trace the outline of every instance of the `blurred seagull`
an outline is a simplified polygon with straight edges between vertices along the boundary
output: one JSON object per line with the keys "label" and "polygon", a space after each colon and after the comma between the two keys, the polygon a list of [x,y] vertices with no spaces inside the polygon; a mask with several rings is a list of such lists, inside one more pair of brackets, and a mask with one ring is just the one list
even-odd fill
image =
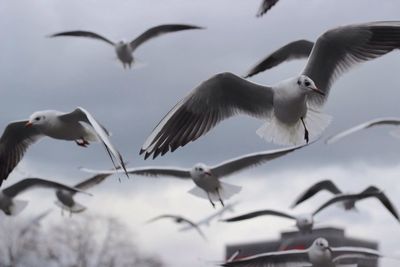
{"label": "blurred seagull", "polygon": [[13,216],[17,215],[27,206],[28,202],[26,201],[14,199],[17,195],[27,190],[32,189],[37,187],[46,188],[51,188],[60,189],[72,192],[77,192],[86,193],[78,189],[67,186],[59,183],[37,178],[27,178],[20,181],[4,189],[0,193],[0,209],[7,215],[13,215]]}
{"label": "blurred seagull", "polygon": [[[326,143],[329,144],[334,143],[343,138],[347,136],[362,130],[377,126],[386,125],[399,126],[400,124],[400,118],[388,117],[390,118],[379,118],[368,121],[360,124],[341,132],[330,137],[326,140]],[[399,137],[399,134],[397,128],[396,130],[391,132],[392,136]]]}
{"label": "blurred seagull", "polygon": [[253,83],[229,73],[218,74],[203,82],[173,107],[154,129],[141,148],[140,154],[144,153],[146,159],[153,153],[153,158],[183,146],[205,134],[223,120],[238,114],[246,114],[261,119],[267,123],[256,132],[267,141],[283,145],[304,143],[320,135],[330,122],[331,118],[320,111],[329,94],[329,90],[336,78],[356,64],[382,56],[400,47],[400,21],[382,21],[361,24],[357,24],[331,29],[320,36],[314,46],[304,69],[300,74],[272,86],[264,86]]}
{"label": "blurred seagull", "polygon": [[[376,259],[383,256],[378,251],[366,248],[356,247],[330,247],[328,241],[323,238],[317,238],[309,248],[304,250],[292,250],[273,252],[269,252],[255,255],[224,263],[220,266],[235,267],[254,267],[258,266],[279,267],[286,266],[329,267],[353,267],[357,266],[359,260],[372,259]],[[346,260],[346,264],[341,264],[342,260]]]}
{"label": "blurred seagull", "polygon": [[[192,179],[196,186],[188,192],[199,197],[208,199],[214,208],[215,206],[214,201],[219,201],[223,206],[224,204],[223,200],[229,198],[240,191],[241,187],[222,182],[221,183],[220,179],[250,167],[256,166],[287,154],[303,147],[304,145],[280,149],[272,150],[249,154],[223,162],[217,165],[211,167],[201,163],[196,164],[192,169],[157,167],[129,168],[126,172],[133,174],[151,176],[167,176],[184,179]],[[82,170],[93,173],[117,173],[121,171],[94,170],[82,168]]]}
{"label": "blurred seagull", "polygon": [[[337,196],[347,195],[340,190],[331,180],[324,180],[319,182],[312,186],[300,195],[291,206],[292,209],[301,203],[307,200],[319,192],[323,190],[328,191]],[[381,192],[377,197],[379,198],[384,205],[389,204],[390,207],[391,205],[389,200],[383,192],[378,188],[374,186],[370,186],[365,189],[358,194],[366,193]],[[342,207],[346,210],[355,210],[355,199],[348,199],[340,203]]]}
{"label": "blurred seagull", "polygon": [[97,142],[101,142],[104,146],[114,165],[117,164],[125,170],[125,166],[121,155],[114,147],[108,138],[109,134],[107,130],[97,122],[89,112],[79,107],[72,112],[66,113],[52,110],[40,111],[33,113],[27,121],[18,121],[8,124],[0,139],[0,185],[5,180],[19,162],[30,145],[34,143],[42,137],[47,136],[56,139],[63,140],[74,141],[80,146],[85,147],[89,145],[89,141]]}
{"label": "blurred seagull", "polygon": [[189,225],[193,228],[197,230],[197,231],[204,240],[207,240],[205,235],[204,234],[196,224],[189,220],[183,217],[178,215],[164,214],[159,216],[158,216],[147,221],[147,223],[149,223],[162,219],[169,218],[167,219],[172,219],[174,222],[179,224],[184,223]]}
{"label": "blurred seagull", "polygon": [[220,221],[227,222],[235,222],[254,218],[256,217],[269,215],[281,217],[293,220],[296,222],[296,226],[301,233],[311,233],[314,225],[314,217],[320,212],[324,209],[336,202],[341,201],[357,201],[371,197],[375,197],[380,200],[383,205],[394,215],[398,221],[399,218],[397,212],[393,206],[390,202],[386,202],[387,198],[386,199],[382,198],[382,191],[375,191],[373,192],[364,193],[356,194],[350,194],[337,196],[328,201],[322,205],[311,214],[305,214],[298,216],[293,215],[283,212],[268,209],[264,210],[257,211],[234,217],[222,220]]}
{"label": "blurred seagull", "polygon": [[49,36],[50,37],[70,36],[91,38],[103,41],[113,46],[114,47],[118,58],[122,63],[124,68],[128,67],[130,68],[134,61],[133,53],[140,45],[149,40],[153,38],[167,33],[185,30],[198,29],[204,29],[203,27],[193,26],[194,25],[174,24],[168,24],[164,25],[160,25],[149,29],[136,38],[130,42],[119,41],[117,44],[100,35],[93,32],[85,31],[77,30],[79,31],[71,31],[56,33]]}
{"label": "blurred seagull", "polygon": [[260,17],[267,13],[279,0],[262,0],[261,6],[260,6],[258,11],[256,15],[258,17]]}

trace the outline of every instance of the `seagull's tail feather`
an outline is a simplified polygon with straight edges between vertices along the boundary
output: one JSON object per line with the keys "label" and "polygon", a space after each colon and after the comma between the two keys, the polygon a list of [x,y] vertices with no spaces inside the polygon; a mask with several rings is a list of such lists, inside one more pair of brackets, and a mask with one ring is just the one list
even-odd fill
{"label": "seagull's tail feather", "polygon": [[86,211],[86,207],[81,204],[75,202],[73,206],[71,207],[65,205],[61,202],[60,201],[56,201],[55,204],[59,207],[72,213],[79,213],[84,211],[85,209]]}
{"label": "seagull's tail feather", "polygon": [[[301,121],[300,120],[296,123],[291,125],[284,124],[279,121],[272,115],[272,118],[258,129],[256,132],[259,136],[269,142],[275,143],[281,145],[299,145],[305,143],[305,131]],[[317,110],[312,108],[308,108],[307,114],[304,120],[306,126],[309,133],[309,140],[311,141],[317,139],[330,123],[332,119],[332,117]]]}
{"label": "seagull's tail feather", "polygon": [[[224,182],[220,182],[220,188],[219,192],[222,200],[225,200],[230,198],[241,191],[242,187],[230,184]],[[196,186],[189,191],[187,191],[191,194],[201,198],[208,199],[208,196],[206,192],[202,189]],[[210,197],[212,201],[219,201],[219,197],[217,193],[210,193]]]}
{"label": "seagull's tail feather", "polygon": [[28,204],[28,201],[22,200],[18,200],[14,199],[13,202],[13,203],[10,208],[10,215],[15,216],[22,212],[22,210],[24,210]]}

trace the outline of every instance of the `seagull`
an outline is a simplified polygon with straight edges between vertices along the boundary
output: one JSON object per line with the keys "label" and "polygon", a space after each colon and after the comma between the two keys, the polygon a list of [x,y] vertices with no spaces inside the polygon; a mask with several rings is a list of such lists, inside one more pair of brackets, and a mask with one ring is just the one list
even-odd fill
{"label": "seagull", "polygon": [[98,141],[102,143],[106,149],[114,165],[117,164],[125,170],[125,166],[121,155],[114,147],[108,138],[109,134],[107,130],[97,122],[89,112],[79,107],[72,112],[68,113],[52,110],[38,111],[32,114],[28,120],[12,122],[5,129],[0,139],[0,185],[9,175],[22,158],[29,146],[45,136],[60,140],[75,141],[78,146],[87,147],[90,141]]}
{"label": "seagull", "polygon": [[193,228],[197,230],[197,231],[204,240],[207,240],[205,235],[195,223],[183,217],[178,215],[165,214],[158,216],[151,219],[146,222],[149,223],[162,219],[169,218],[167,219],[172,219],[174,222],[179,224],[184,223],[189,225]]}
{"label": "seagull", "polygon": [[[231,159],[214,166],[208,166],[202,163],[195,164],[191,169],[161,167],[128,168],[127,173],[132,174],[150,176],[168,176],[183,179],[192,179],[196,186],[188,192],[196,196],[208,199],[212,206],[215,208],[215,203],[212,201],[219,201],[223,207],[224,205],[223,199],[228,199],[232,196],[240,191],[241,187],[222,182],[219,180],[232,174],[253,166],[261,164],[280,157],[303,147],[304,145],[281,149],[265,151],[244,155],[240,157]],[[81,168],[82,170],[93,173],[116,173],[121,172],[114,170],[110,171],[104,170],[94,170],[83,168]]]}
{"label": "seagull", "polygon": [[[386,125],[392,125],[396,126],[400,125],[400,118],[390,117],[386,118],[379,118],[368,121],[355,126],[332,136],[327,139],[326,142],[328,144],[334,143],[343,138],[347,136],[362,130],[377,126]],[[397,137],[399,135],[396,131],[392,131],[391,134]]]}
{"label": "seagull", "polygon": [[374,59],[400,47],[400,21],[379,21],[340,27],[329,30],[320,36],[313,47],[307,63],[304,69],[300,74],[271,86],[264,86],[250,82],[231,73],[220,73],[203,82],[173,107],[154,129],[142,146],[140,152],[146,158],[153,154],[153,158],[181,147],[207,133],[221,121],[238,114],[246,114],[261,119],[266,122],[256,133],[267,141],[283,145],[292,145],[304,143],[319,136],[330,123],[331,117],[321,112],[322,107],[336,78],[358,63]]}
{"label": "seagull", "polygon": [[293,220],[296,222],[296,226],[301,233],[311,233],[315,222],[314,217],[321,211],[334,203],[341,201],[357,201],[371,197],[375,197],[381,201],[381,202],[396,218],[398,220],[397,212],[391,203],[386,201],[389,199],[382,197],[383,193],[380,191],[371,191],[371,192],[356,194],[350,194],[337,196],[329,200],[318,208],[312,213],[308,214],[298,215],[298,216],[283,212],[269,209],[265,210],[261,210],[230,218],[222,220],[220,221],[227,222],[235,222],[250,219],[261,216],[271,215]]}
{"label": "seagull", "polygon": [[185,30],[198,29],[205,29],[202,27],[192,25],[178,24],[166,24],[164,25],[160,25],[149,29],[130,42],[118,41],[120,42],[115,43],[100,35],[96,33],[88,31],[82,31],[82,30],[62,32],[53,34],[48,37],[70,36],[91,38],[106,42],[114,47],[116,53],[118,58],[122,63],[124,68],[129,67],[129,69],[135,60],[132,54],[140,45],[149,40],[153,38],[167,33]]}
{"label": "seagull", "polygon": [[4,189],[0,193],[0,209],[7,215],[17,216],[27,205],[29,203],[26,201],[14,199],[17,195],[27,190],[35,188],[35,187],[60,189],[72,192],[78,192],[85,193],[84,191],[55,182],[38,178],[26,178]]}
{"label": "seagull", "polygon": [[258,17],[260,17],[267,13],[279,0],[263,0],[256,15]]}
{"label": "seagull", "polygon": [[[239,267],[244,266],[248,267],[265,266],[271,267],[292,266],[322,267],[357,266],[359,260],[371,259],[377,259],[384,256],[379,253],[379,251],[371,249],[359,247],[331,247],[326,239],[322,238],[317,238],[308,249],[302,250],[289,250],[283,251],[262,253],[221,264],[220,266],[233,267]],[[346,260],[346,264],[341,264],[342,260]]]}
{"label": "seagull", "polygon": [[[330,180],[324,180],[319,182],[312,186],[300,195],[291,206],[292,209],[301,203],[307,200],[319,192],[325,190],[330,192],[340,198],[341,195],[349,195],[344,193]],[[390,201],[382,191],[378,188],[374,186],[370,186],[365,189],[358,194],[360,194],[377,192],[381,192],[378,197],[384,205],[393,206]],[[355,210],[355,199],[349,199],[340,203],[345,210]],[[393,210],[391,207],[389,210]]]}

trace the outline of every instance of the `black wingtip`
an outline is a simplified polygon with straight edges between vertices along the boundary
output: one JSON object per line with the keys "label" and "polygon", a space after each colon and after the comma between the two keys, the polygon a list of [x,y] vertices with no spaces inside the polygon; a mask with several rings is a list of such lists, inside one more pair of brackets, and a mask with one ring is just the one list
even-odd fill
{"label": "black wingtip", "polygon": [[145,150],[141,148],[139,154],[140,155],[141,155],[147,150]]}
{"label": "black wingtip", "polygon": [[152,154],[147,152],[146,152],[144,156],[144,159],[147,160],[147,158]]}

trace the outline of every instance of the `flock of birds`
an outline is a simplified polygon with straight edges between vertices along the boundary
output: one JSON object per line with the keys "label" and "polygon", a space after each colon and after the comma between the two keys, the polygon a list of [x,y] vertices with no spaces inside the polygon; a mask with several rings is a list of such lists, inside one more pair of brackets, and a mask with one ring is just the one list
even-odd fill
{"label": "flock of birds", "polygon": [[[58,140],[73,141],[79,146],[86,147],[92,142],[101,142],[115,167],[110,170],[81,169],[96,175],[75,185],[70,186],[36,177],[28,177],[0,191],[0,209],[7,215],[18,215],[28,203],[17,199],[18,194],[36,187],[55,189],[57,199],[56,204],[72,213],[83,212],[85,207],[75,201],[74,195],[97,185],[113,174],[171,177],[193,181],[195,187],[189,191],[193,195],[207,199],[213,207],[219,202],[224,208],[197,223],[180,215],[162,214],[148,221],[153,222],[162,219],[171,219],[175,222],[187,224],[182,230],[195,229],[202,237],[206,238],[200,228],[233,208],[233,203],[225,205],[225,200],[240,192],[242,187],[222,182],[222,179],[240,171],[276,159],[314,143],[330,123],[330,117],[322,112],[322,108],[336,79],[355,65],[377,58],[400,48],[400,21],[378,21],[337,27],[326,31],[314,42],[303,40],[294,41],[273,52],[249,71],[243,78],[231,73],[217,74],[201,83],[171,109],[156,126],[139,151],[145,159],[165,154],[196,140],[207,133],[223,120],[239,114],[246,114],[262,120],[264,124],[256,133],[267,141],[289,147],[245,155],[210,166],[199,163],[190,168],[160,167],[143,167],[127,168],[123,157],[111,142],[109,131],[102,125],[85,109],[80,107],[69,113],[52,110],[34,112],[28,119],[9,123],[0,138],[0,186],[20,162],[29,146],[45,136]],[[332,248],[324,238],[317,238],[309,249],[272,252],[240,258],[240,253],[228,259],[222,266],[305,266],[324,267],[339,266],[342,260],[357,262],[361,258],[375,258],[383,256],[377,251],[352,247]],[[297,227],[302,234],[312,231],[315,222],[314,217],[323,210],[338,202],[347,210],[354,209],[357,202],[367,198],[376,198],[399,223],[400,218],[396,209],[384,192],[373,185],[358,193],[343,193],[331,180],[324,180],[310,187],[295,200],[293,208],[324,189],[335,195],[308,215],[299,216],[272,209],[260,210],[221,220],[225,222],[236,222],[262,216],[277,216],[295,221]],[[113,46],[124,68],[130,68],[135,61],[133,53],[140,45],[157,36],[178,31],[205,29],[196,25],[169,24],[151,28],[130,42],[114,42],[96,33],[82,30],[61,32],[49,35],[49,37],[79,37],[96,39]],[[272,68],[286,61],[302,58],[309,59],[300,74],[270,86],[253,83],[245,79]],[[326,143],[331,143],[357,131],[379,125],[400,125],[400,118],[380,118],[356,126],[328,139]],[[256,16],[264,15],[278,0],[264,0]]]}

